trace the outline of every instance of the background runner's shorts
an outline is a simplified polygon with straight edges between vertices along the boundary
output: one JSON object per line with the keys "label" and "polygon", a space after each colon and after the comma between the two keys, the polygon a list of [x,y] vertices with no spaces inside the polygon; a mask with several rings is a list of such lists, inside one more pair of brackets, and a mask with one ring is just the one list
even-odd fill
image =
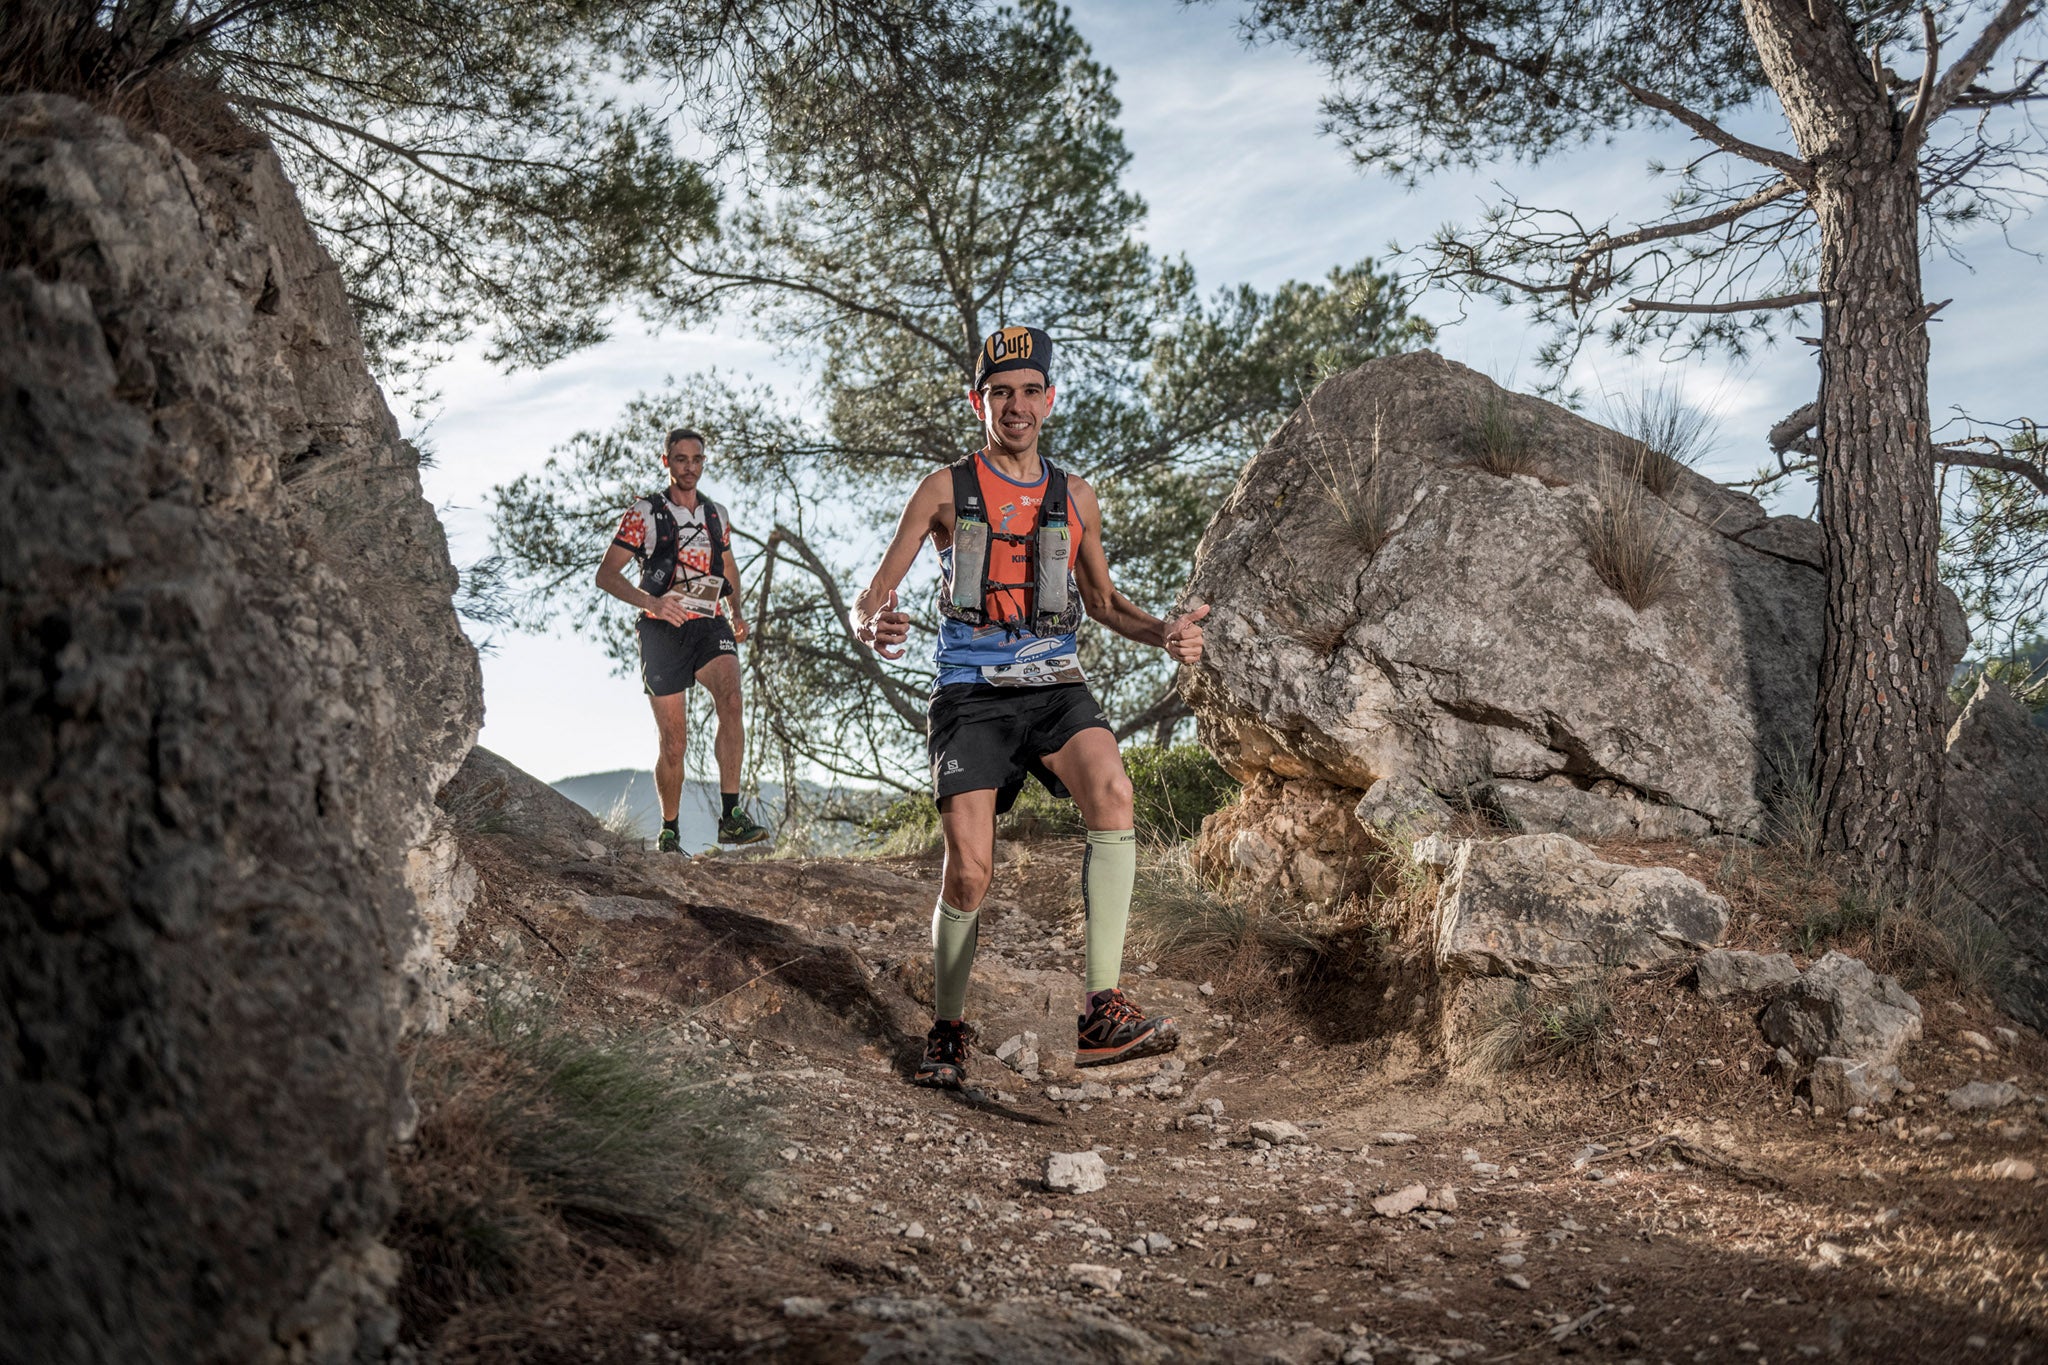
{"label": "background runner's shorts", "polygon": [[736,642],[726,617],[696,617],[679,626],[651,617],[643,617],[638,623],[643,688],[649,696],[668,696],[683,692],[693,685],[697,671],[723,654],[736,656]]}
{"label": "background runner's shorts", "polygon": [[1001,687],[979,683],[957,683],[936,690],[928,706],[928,752],[935,799],[970,791],[996,789],[998,815],[1010,809],[1028,776],[1035,775],[1055,797],[1066,798],[1069,793],[1040,760],[1059,750],[1075,735],[1088,728],[1110,729],[1101,707],[1084,683],[1037,687]]}

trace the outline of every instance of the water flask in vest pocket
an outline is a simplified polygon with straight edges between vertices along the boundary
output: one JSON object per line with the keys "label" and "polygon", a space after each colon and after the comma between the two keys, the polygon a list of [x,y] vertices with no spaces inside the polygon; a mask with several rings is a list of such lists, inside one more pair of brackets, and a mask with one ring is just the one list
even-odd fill
{"label": "water flask in vest pocket", "polygon": [[1068,526],[1040,526],[1036,533],[1035,612],[1044,615],[1056,615],[1067,610],[1071,552],[1071,535]]}
{"label": "water flask in vest pocket", "polygon": [[957,609],[974,611],[983,609],[983,590],[987,567],[991,528],[986,522],[960,517],[955,526],[952,550],[952,572],[950,602]]}

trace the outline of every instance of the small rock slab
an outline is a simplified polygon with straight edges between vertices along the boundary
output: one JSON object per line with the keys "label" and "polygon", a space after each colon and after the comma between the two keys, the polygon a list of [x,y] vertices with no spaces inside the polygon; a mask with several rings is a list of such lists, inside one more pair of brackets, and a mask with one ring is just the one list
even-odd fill
{"label": "small rock slab", "polygon": [[1990,1178],[2030,1181],[2036,1178],[2037,1172],[2033,1163],[2025,1159],[2008,1157],[1993,1163],[1989,1170]]}
{"label": "small rock slab", "polygon": [[1095,1264],[1075,1263],[1066,1267],[1068,1278],[1078,1285],[1104,1293],[1116,1293],[1124,1272],[1117,1268]]}
{"label": "small rock slab", "polygon": [[1809,1081],[1811,1103],[1839,1114],[1853,1107],[1887,1103],[1897,1094],[1902,1078],[1897,1067],[1839,1057],[1829,1056],[1815,1059]]}
{"label": "small rock slab", "polygon": [[1892,977],[1875,974],[1860,960],[1832,949],[1768,1004],[1759,1022],[1766,1040],[1808,1061],[1827,1055],[1881,1064],[1893,1064],[1908,1043],[1922,1036],[1922,1006]]}
{"label": "small rock slab", "polygon": [[1620,968],[1639,970],[1684,957],[1719,942],[1727,932],[1728,902],[1675,869],[1637,867],[1604,861],[1584,845],[1562,834],[1541,834],[1494,841],[1464,840],[1450,865],[1436,906],[1436,952],[1440,965],[1477,976],[1569,978],[1594,975]]}
{"label": "small rock slab", "polygon": [[2007,1082],[1989,1082],[1974,1080],[1947,1093],[1946,1102],[1951,1109],[1962,1112],[1995,1110],[2017,1102],[2023,1095],[2017,1086]]}
{"label": "small rock slab", "polygon": [[1107,1187],[1106,1165],[1099,1153],[1089,1151],[1074,1153],[1057,1153],[1047,1156],[1044,1183],[1049,1190],[1078,1194],[1094,1192]]}
{"label": "small rock slab", "polygon": [[1377,1216],[1394,1217],[1409,1213],[1424,1206],[1429,1197],[1429,1190],[1425,1185],[1417,1183],[1371,1200],[1371,1207]]}
{"label": "small rock slab", "polygon": [[1389,1146],[1399,1146],[1412,1144],[1416,1142],[1417,1138],[1415,1134],[1398,1131],[1382,1131],[1374,1135],[1373,1141],[1376,1145]]}
{"label": "small rock slab", "polygon": [[1407,774],[1393,774],[1379,779],[1367,790],[1355,809],[1355,817],[1367,828],[1397,836],[1410,838],[1435,832],[1452,823],[1453,812],[1449,805],[1419,780]]}
{"label": "small rock slab", "polygon": [[1275,1145],[1300,1144],[1307,1142],[1305,1134],[1293,1123],[1277,1120],[1258,1120],[1248,1124],[1248,1130],[1252,1137],[1263,1139]]}
{"label": "small rock slab", "polygon": [[1703,999],[1718,1000],[1773,991],[1798,979],[1801,972],[1787,953],[1764,954],[1743,950],[1714,949],[1702,954],[1697,967],[1697,992]]}

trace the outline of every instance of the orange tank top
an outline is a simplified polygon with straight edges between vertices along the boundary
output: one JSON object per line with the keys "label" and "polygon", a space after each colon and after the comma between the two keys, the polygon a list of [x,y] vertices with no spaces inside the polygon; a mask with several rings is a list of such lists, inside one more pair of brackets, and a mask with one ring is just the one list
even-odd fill
{"label": "orange tank top", "polygon": [[[1009,586],[989,588],[984,605],[991,623],[1007,623],[1029,617],[1031,589],[1029,538],[1036,529],[1048,479],[1041,461],[1041,471],[1036,483],[1024,484],[1013,481],[990,466],[983,453],[976,453],[974,468],[992,531],[1020,538],[1013,542],[991,538],[987,576],[992,584]],[[1085,527],[1070,503],[1068,511],[1073,563],[1078,564]]]}

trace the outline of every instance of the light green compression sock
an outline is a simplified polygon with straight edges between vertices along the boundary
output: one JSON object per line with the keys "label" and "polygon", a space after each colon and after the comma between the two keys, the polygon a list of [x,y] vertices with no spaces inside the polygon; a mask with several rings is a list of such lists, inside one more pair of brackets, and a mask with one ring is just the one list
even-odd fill
{"label": "light green compression sock", "polygon": [[1087,834],[1082,877],[1085,921],[1085,992],[1092,993],[1109,989],[1118,985],[1136,865],[1135,830],[1091,831]]}
{"label": "light green compression sock", "polygon": [[978,911],[959,911],[940,898],[936,907],[932,923],[934,954],[934,1014],[938,1019],[957,1020],[963,1017],[965,997],[978,940]]}

